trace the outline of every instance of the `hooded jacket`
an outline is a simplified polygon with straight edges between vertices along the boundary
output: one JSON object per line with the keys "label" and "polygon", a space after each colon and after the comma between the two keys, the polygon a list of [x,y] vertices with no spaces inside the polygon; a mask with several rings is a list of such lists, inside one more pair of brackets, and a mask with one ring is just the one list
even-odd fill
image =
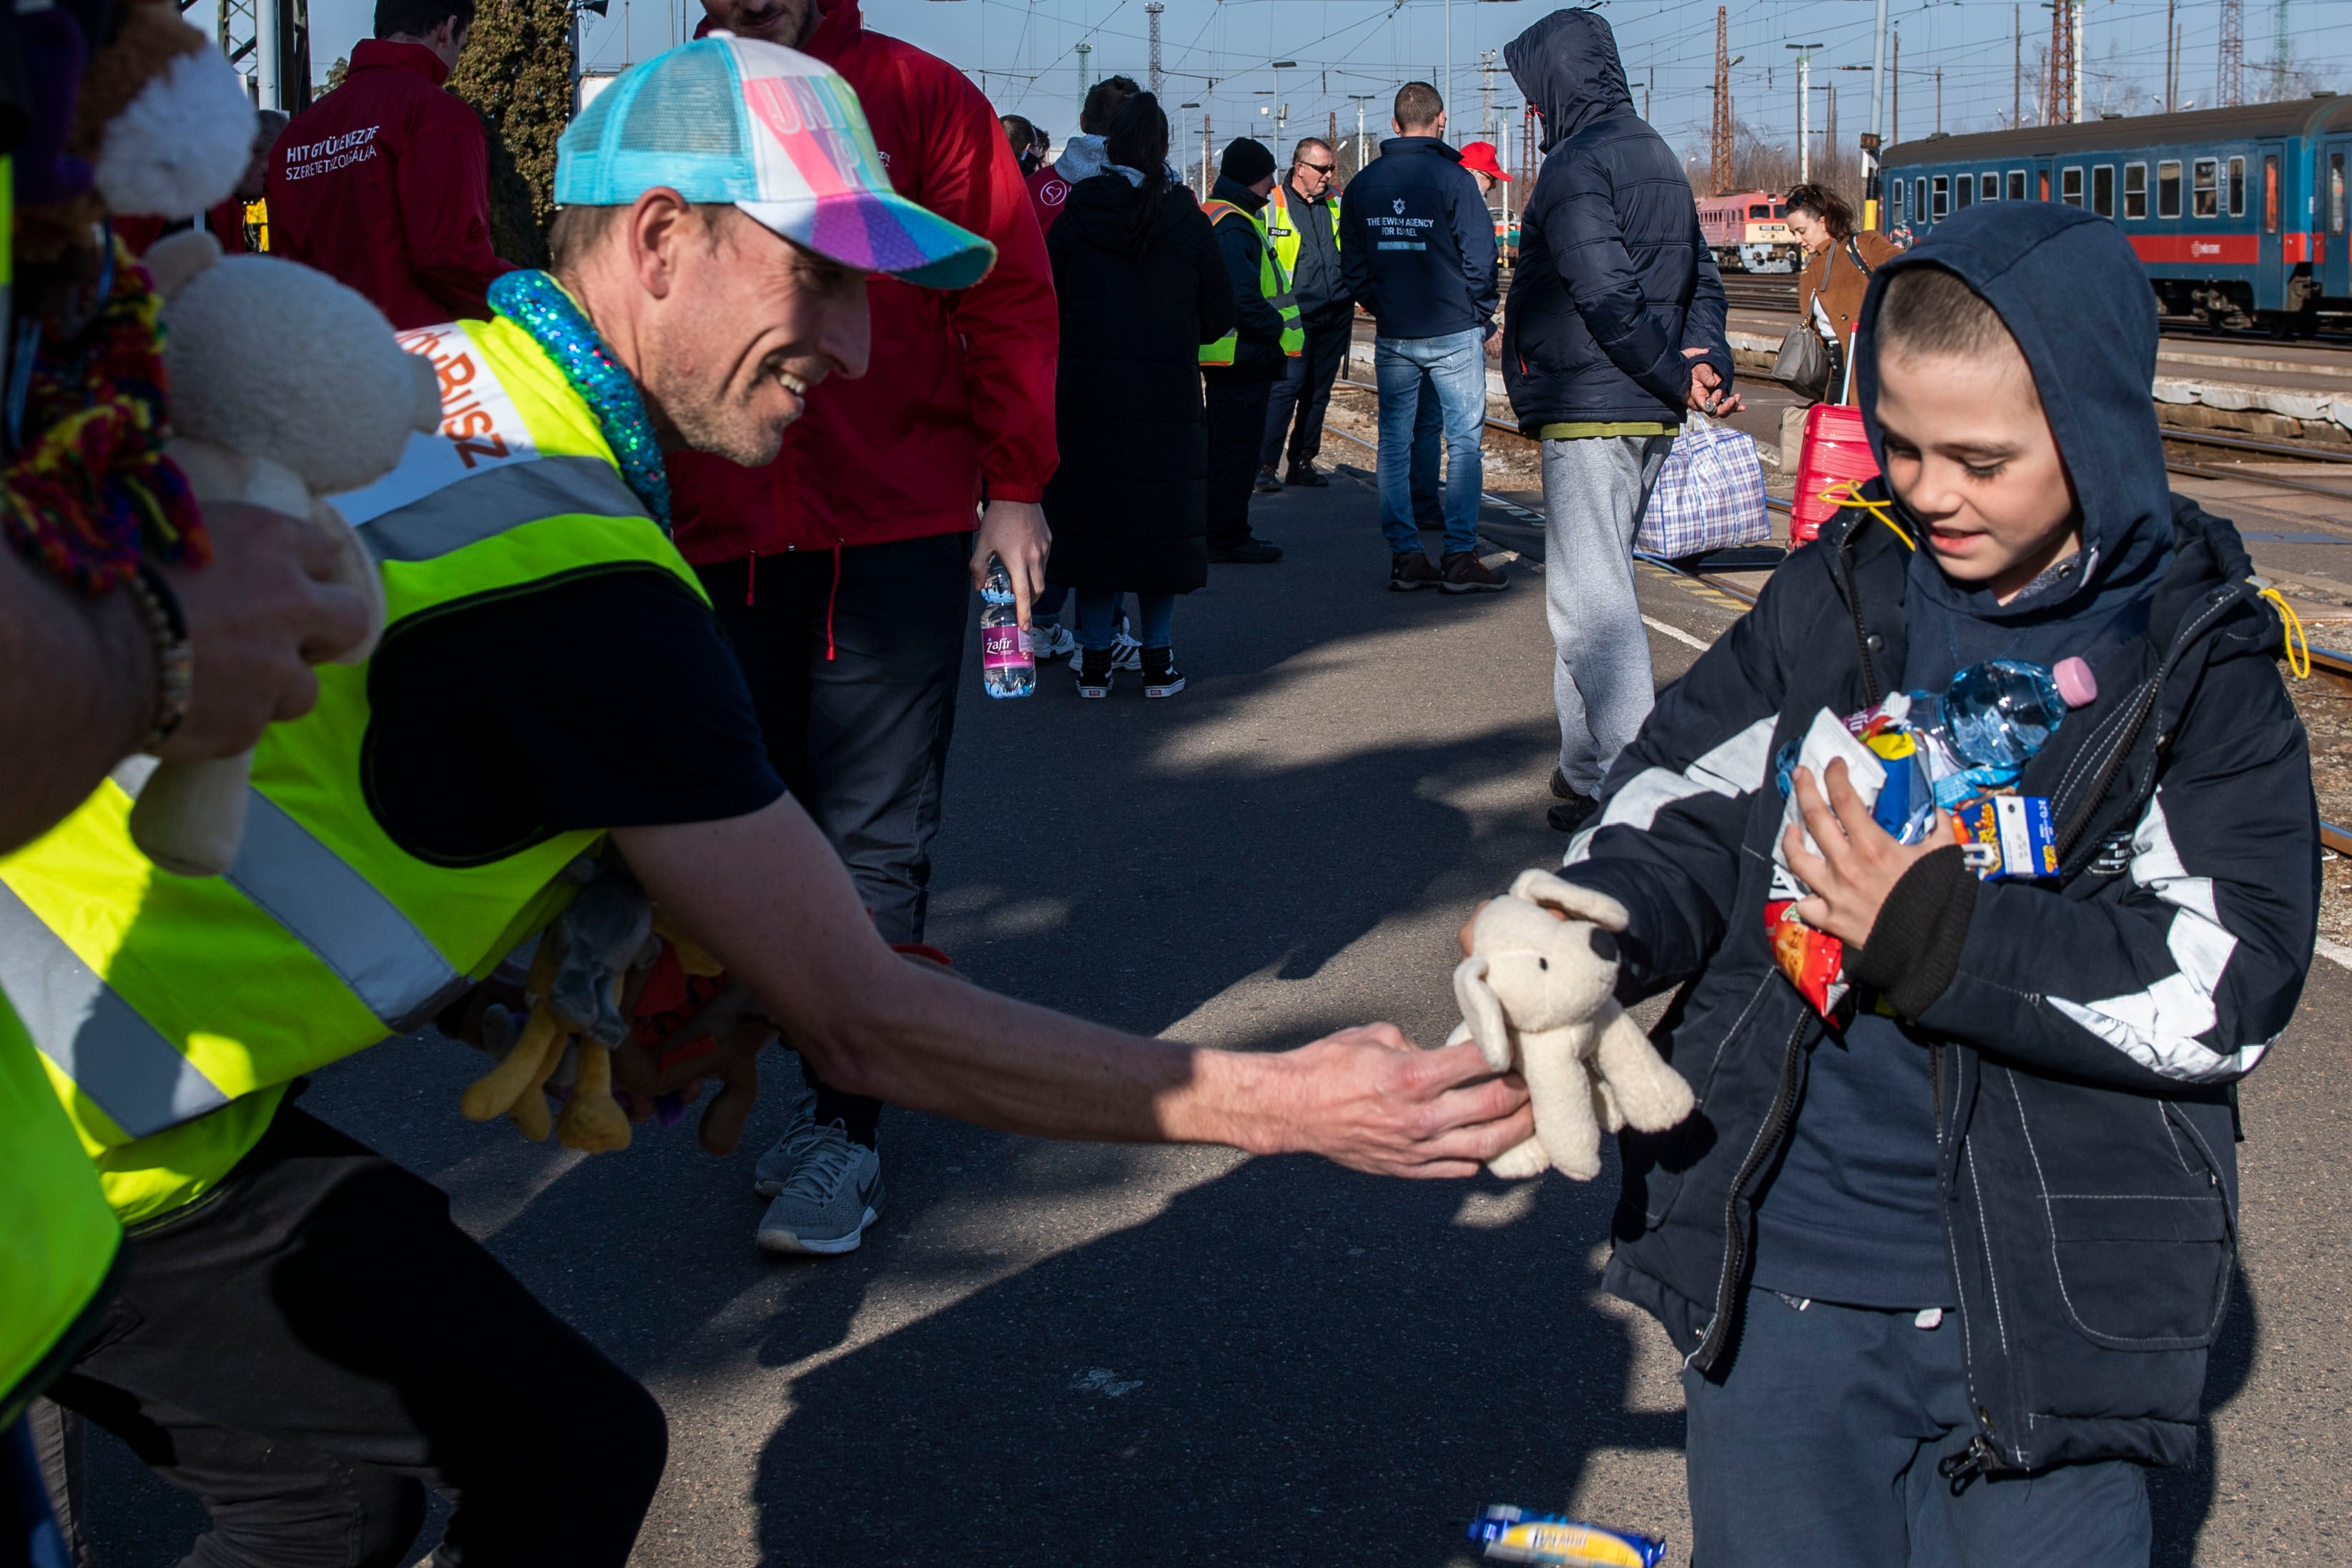
{"label": "hooded jacket", "polygon": [[1681,422],[1692,373],[1685,349],[1701,349],[1727,388],[1733,379],[1720,277],[1701,231],[1689,183],[1667,143],[1636,115],[1610,27],[1591,10],[1554,11],[1504,47],[1513,79],[1544,120],[1544,159],[1522,218],[1520,255],[1506,311],[1503,358],[1506,386],[1525,434],[1554,423]]}
{"label": "hooded jacket", "polygon": [[[1692,1118],[1664,1135],[1628,1135],[1607,1288],[1657,1315],[1694,1369],[1720,1378],[1730,1364],[1756,1233],[1816,1058],[1843,1043],[1777,969],[1761,915],[1781,810],[1769,760],[1821,711],[1855,712],[1899,684],[1923,638],[1958,637],[1930,665],[1984,656],[1980,635],[2043,657],[2062,645],[2089,659],[2100,695],[2068,716],[2021,779],[2021,793],[2049,797],[2063,868],[2052,881],[1977,883],[1951,848],[1920,862],[1896,887],[1846,972],[1924,1057],[1935,1204],[1978,1424],[1955,1476],[2115,1457],[2179,1466],[2192,1458],[2206,1360],[2228,1300],[2237,1224],[2231,1091],[2292,1018],[2315,936],[2318,841],[2306,740],[2273,664],[2283,636],[2231,526],[2168,494],[2149,402],[2157,327],[2137,261],[2110,222],[2053,204],[2002,204],[1959,214],[1874,279],[1861,327],[1863,412],[1883,462],[1871,333],[1886,279],[1913,266],[1947,266],[1995,306],[2024,350],[2078,497],[2084,546],[2075,572],[2000,608],[1914,556],[1917,522],[1875,483],[1892,522],[1844,509],[1772,577],[1756,608],[1669,690],[1603,785],[1601,814],[1572,841],[1563,874],[1626,904],[1620,994],[1626,1000],[1682,988],[1656,1035],[1700,1100]],[[2119,632],[2109,612],[2131,602],[2144,612]]]}
{"label": "hooded jacket", "polygon": [[271,150],[266,183],[273,253],[326,272],[376,304],[395,329],[407,330],[456,319],[488,319],[485,289],[512,267],[494,255],[489,235],[486,140],[480,120],[469,105],[444,88],[448,69],[425,46],[370,39],[356,44],[345,81],[293,119]]}
{"label": "hooded jacket", "polygon": [[804,416],[786,431],[778,458],[754,470],[698,452],[670,455],[675,538],[688,560],[699,565],[781,552],[890,542],[973,529],[984,486],[988,498],[1038,502],[1056,464],[1052,393],[1056,351],[1056,315],[1043,240],[1022,177],[993,109],[957,68],[906,42],[865,29],[856,0],[827,0],[820,22],[798,48],[838,71],[856,92],[896,192],[995,244],[998,261],[982,283],[949,293],[877,276],[869,284],[870,363],[862,380],[831,380],[813,392]]}
{"label": "hooded jacket", "polygon": [[1358,172],[1348,187],[1341,209],[1340,260],[1346,293],[1376,317],[1378,336],[1393,339],[1427,339],[1473,330],[1489,334],[1497,304],[1497,249],[1493,215],[1456,150],[1434,136],[1400,136],[1381,141],[1380,157]]}

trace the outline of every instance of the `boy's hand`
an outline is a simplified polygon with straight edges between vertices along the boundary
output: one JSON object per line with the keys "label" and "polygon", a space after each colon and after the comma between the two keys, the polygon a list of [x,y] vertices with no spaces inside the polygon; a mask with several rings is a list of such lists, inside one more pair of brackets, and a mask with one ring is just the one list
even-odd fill
{"label": "boy's hand", "polygon": [[1794,770],[1793,786],[1804,826],[1820,848],[1819,855],[1807,851],[1803,834],[1793,824],[1784,834],[1783,844],[1789,869],[1812,891],[1797,903],[1796,913],[1806,924],[1858,948],[1866,943],[1886,897],[1911,865],[1954,841],[1948,816],[1939,810],[1930,832],[1916,845],[1902,845],[1877,823],[1851,784],[1843,759],[1832,760],[1826,771],[1827,799],[1807,768]]}

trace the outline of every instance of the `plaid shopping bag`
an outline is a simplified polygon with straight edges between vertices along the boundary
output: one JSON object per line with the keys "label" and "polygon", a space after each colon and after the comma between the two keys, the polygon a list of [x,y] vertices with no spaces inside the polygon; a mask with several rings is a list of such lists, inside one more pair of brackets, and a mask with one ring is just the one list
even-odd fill
{"label": "plaid shopping bag", "polygon": [[1753,438],[1693,413],[1676,438],[1646,505],[1635,541],[1636,550],[1671,560],[1737,546],[1761,544],[1771,538],[1763,474]]}

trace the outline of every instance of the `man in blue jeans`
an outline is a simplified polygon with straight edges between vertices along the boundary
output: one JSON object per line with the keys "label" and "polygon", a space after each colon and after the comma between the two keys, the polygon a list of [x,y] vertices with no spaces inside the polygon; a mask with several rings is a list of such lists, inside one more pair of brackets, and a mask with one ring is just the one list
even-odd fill
{"label": "man in blue jeans", "polygon": [[[1380,402],[1379,484],[1381,522],[1392,555],[1390,589],[1402,591],[1433,586],[1450,593],[1500,590],[1508,580],[1477,558],[1475,528],[1484,473],[1480,444],[1486,408],[1486,341],[1496,331],[1497,253],[1493,221],[1477,182],[1443,139],[1445,111],[1435,88],[1416,80],[1400,89],[1393,104],[1393,136],[1350,185],[1342,211],[1341,256],[1347,291],[1377,319],[1375,372]],[[1443,558],[1433,565],[1419,540],[1411,496],[1411,454],[1423,391],[1434,392],[1449,457],[1444,494],[1444,538]]]}

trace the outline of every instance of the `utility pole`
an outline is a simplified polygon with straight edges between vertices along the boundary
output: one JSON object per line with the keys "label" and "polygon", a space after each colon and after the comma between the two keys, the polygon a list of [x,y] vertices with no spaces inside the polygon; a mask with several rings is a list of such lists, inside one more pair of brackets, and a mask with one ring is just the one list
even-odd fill
{"label": "utility pole", "polygon": [[2083,122],[2083,90],[2084,73],[2084,8],[2082,0],[2064,0],[2070,17],[2068,57],[2069,123]]}
{"label": "utility pole", "polygon": [[1091,44],[1081,40],[1074,48],[1077,57],[1079,82],[1077,98],[1081,111],[1090,86],[1088,76],[1088,59],[1092,47]]}
{"label": "utility pole", "polygon": [[1872,69],[1872,114],[1864,162],[1864,228],[1874,230],[1877,229],[1880,195],[1879,164],[1882,155],[1883,108],[1887,22],[1885,0],[1878,0],[1874,32],[1874,49]]}
{"label": "utility pole", "polygon": [[2013,5],[2013,58],[2012,109],[2009,129],[2019,129],[2021,125],[2021,5]]}
{"label": "utility pole", "polygon": [[1646,124],[1651,119],[1651,104],[1654,83],[1654,66],[1648,68],[1645,80],[1643,118]]}
{"label": "utility pole", "polygon": [[2079,13],[2072,0],[2055,0],[2052,6],[2053,23],[2046,83],[2044,124],[2077,123],[2081,113],[2077,48],[2080,33]]}
{"label": "utility pole", "polygon": [[2242,0],[2221,0],[2219,41],[2217,51],[2216,107],[2234,107],[2242,103]]}
{"label": "utility pole", "polygon": [[1212,142],[1211,116],[1204,110],[1202,119],[1202,165],[1201,192],[1205,202],[1213,188],[1211,168]]}
{"label": "utility pole", "polygon": [[1727,49],[1727,8],[1718,5],[1713,91],[1714,99],[1711,132],[1709,180],[1714,193],[1719,193],[1728,188],[1734,152],[1734,138],[1729,76],[1730,61]]}
{"label": "utility pole", "polygon": [[1810,54],[1812,49],[1823,47],[1820,42],[1784,45],[1797,54],[1797,132],[1800,183],[1810,180],[1809,96],[1810,92]]}
{"label": "utility pole", "polygon": [[2276,0],[2274,23],[2273,69],[2273,97],[2274,101],[2283,100],[2286,96],[2291,57],[2288,26],[2289,0]]}
{"label": "utility pole", "polygon": [[1941,67],[1935,68],[1935,133],[1941,136]]}
{"label": "utility pole", "polygon": [[1834,183],[1838,171],[1838,134],[1836,89],[1832,81],[1826,89],[1827,94],[1823,146],[1827,177]]}
{"label": "utility pole", "polygon": [[1495,127],[1494,106],[1494,76],[1496,52],[1492,48],[1482,51],[1481,68],[1482,84],[1481,138],[1496,142],[1500,139]]}
{"label": "utility pole", "polygon": [[1894,31],[1891,41],[1891,119],[1889,145],[1900,142],[1900,99],[1899,27]]}
{"label": "utility pole", "polygon": [[1149,89],[1157,99],[1164,94],[1161,46],[1161,16],[1165,9],[1162,0],[1149,0],[1144,8],[1148,19],[1149,39],[1148,70]]}

